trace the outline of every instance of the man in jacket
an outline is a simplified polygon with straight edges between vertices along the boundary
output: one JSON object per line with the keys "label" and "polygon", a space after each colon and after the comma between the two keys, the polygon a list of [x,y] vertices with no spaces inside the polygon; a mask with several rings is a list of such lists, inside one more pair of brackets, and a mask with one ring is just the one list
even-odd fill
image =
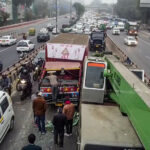
{"label": "man in jacket", "polygon": [[62,147],[63,147],[63,142],[64,144],[63,140],[64,142],[64,127],[66,123],[67,118],[66,117],[63,113],[62,115],[62,108],[58,108],[57,112],[59,112],[55,115],[54,116],[52,122],[54,126],[54,144],[58,144],[58,135],[59,137],[59,146]]}
{"label": "man in jacket", "polygon": [[23,147],[22,150],[41,150],[43,149],[39,146],[34,144],[35,140],[36,140],[36,138],[34,134],[30,134],[28,137],[29,145]]}
{"label": "man in jacket", "polygon": [[46,133],[45,126],[45,117],[46,107],[47,107],[45,99],[42,97],[42,93],[40,92],[39,92],[37,97],[33,102],[33,111],[37,119],[37,122],[39,130],[42,134],[45,134]]}
{"label": "man in jacket", "polygon": [[67,118],[66,129],[66,134],[64,135],[68,136],[72,135],[72,128],[73,122],[73,118],[75,111],[75,105],[74,104],[69,101],[71,100],[67,100],[65,103],[65,105],[63,109],[63,115],[64,113]]}

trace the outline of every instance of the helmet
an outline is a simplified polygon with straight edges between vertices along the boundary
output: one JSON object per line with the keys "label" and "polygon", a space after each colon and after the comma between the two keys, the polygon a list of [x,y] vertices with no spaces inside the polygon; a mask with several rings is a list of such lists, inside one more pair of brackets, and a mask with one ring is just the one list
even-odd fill
{"label": "helmet", "polygon": [[28,73],[27,69],[23,69],[23,73],[26,74]]}
{"label": "helmet", "polygon": [[6,74],[2,74],[2,78],[6,78],[8,76]]}

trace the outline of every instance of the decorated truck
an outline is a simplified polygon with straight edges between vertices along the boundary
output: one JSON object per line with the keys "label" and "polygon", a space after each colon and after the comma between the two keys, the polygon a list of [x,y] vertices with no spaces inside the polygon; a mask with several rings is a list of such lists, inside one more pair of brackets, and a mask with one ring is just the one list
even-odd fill
{"label": "decorated truck", "polygon": [[[48,42],[47,41],[46,52],[46,60],[45,65],[43,70],[39,87],[42,94],[47,101],[47,103],[54,104],[57,106],[62,106],[67,97],[68,98],[74,103],[77,104],[79,103],[80,93],[80,89],[82,74],[82,70],[84,58],[88,55],[88,43],[89,39],[87,35],[65,33],[64,33],[59,35],[52,40]],[[57,83],[58,81],[57,90],[57,97],[55,101],[52,97],[52,87],[50,82],[49,77],[52,72],[53,72],[53,74],[57,76]]]}

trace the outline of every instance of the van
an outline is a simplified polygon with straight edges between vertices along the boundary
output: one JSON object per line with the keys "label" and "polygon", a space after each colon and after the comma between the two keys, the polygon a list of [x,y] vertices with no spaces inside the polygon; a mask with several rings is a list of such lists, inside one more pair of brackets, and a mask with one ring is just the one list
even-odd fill
{"label": "van", "polygon": [[13,129],[14,125],[14,112],[12,104],[12,101],[10,97],[6,92],[0,91],[0,144],[9,130]]}

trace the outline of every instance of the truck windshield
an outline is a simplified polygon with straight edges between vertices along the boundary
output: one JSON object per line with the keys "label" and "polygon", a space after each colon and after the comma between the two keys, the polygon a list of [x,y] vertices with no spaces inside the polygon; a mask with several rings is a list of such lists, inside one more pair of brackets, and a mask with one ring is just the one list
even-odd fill
{"label": "truck windshield", "polygon": [[104,85],[104,77],[103,73],[104,75],[105,64],[97,63],[91,63],[91,62],[87,64],[86,78],[85,82],[85,86],[89,88],[95,88],[102,89]]}

